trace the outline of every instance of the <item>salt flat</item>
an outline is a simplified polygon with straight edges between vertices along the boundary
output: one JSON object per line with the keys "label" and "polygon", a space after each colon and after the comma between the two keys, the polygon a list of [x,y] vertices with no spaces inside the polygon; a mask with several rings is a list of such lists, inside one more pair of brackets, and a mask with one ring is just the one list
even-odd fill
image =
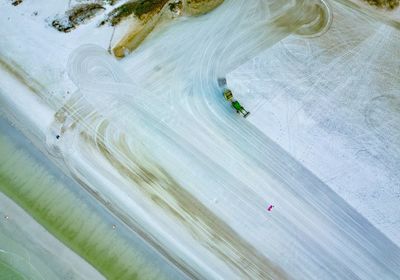
{"label": "salt flat", "polygon": [[[1,35],[11,39],[0,43],[3,71],[18,77],[15,83],[24,88],[15,93],[18,99],[13,98],[8,81],[0,83],[2,111],[8,116],[19,120],[18,126],[39,146],[43,146],[70,175],[93,193],[100,203],[190,277],[204,279],[396,279],[400,276],[400,249],[368,220],[357,212],[342,193],[338,192],[308,164],[277,139],[270,120],[266,118],[269,106],[254,112],[250,119],[259,129],[236,114],[223,98],[217,78],[226,77],[235,94],[253,110],[266,95],[276,93],[260,82],[242,85],[240,79],[246,81],[246,73],[254,70],[251,65],[228,74],[262,51],[268,50],[257,58],[268,69],[286,77],[278,85],[283,87],[277,96],[284,96],[287,85],[302,91],[306,86],[284,76],[293,72],[282,62],[268,68],[289,40],[305,42],[316,41],[288,37],[304,24],[312,12],[305,0],[282,5],[236,0],[226,2],[209,14],[195,18],[182,18],[159,28],[134,52],[121,61],[117,61],[106,53],[110,30],[94,28],[96,23],[81,26],[78,32],[65,35],[57,33],[42,23],[47,14],[54,13],[59,7],[50,5],[27,25],[14,23],[16,19],[27,18],[16,14],[12,20],[2,19],[4,26],[16,26],[18,32],[9,28],[0,29]],[[29,115],[29,107],[46,107],[46,125],[24,126],[25,122],[34,117]],[[299,56],[317,65],[317,57],[301,48]],[[334,5],[334,16],[343,14],[354,17],[354,13],[341,6]],[[342,38],[343,44],[358,44],[352,36],[352,41]],[[265,209],[271,203],[276,206],[270,213]],[[37,6],[22,6],[26,13]],[[327,41],[326,49],[331,50],[335,43]],[[380,25],[360,18],[364,24]],[[281,113],[282,102],[274,107]],[[336,154],[332,152],[324,155],[329,158]],[[310,160],[314,165],[323,161]]]}

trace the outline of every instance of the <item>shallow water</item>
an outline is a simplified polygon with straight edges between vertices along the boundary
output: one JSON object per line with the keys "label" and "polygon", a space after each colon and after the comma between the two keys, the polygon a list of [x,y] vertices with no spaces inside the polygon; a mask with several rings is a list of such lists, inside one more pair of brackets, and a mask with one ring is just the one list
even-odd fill
{"label": "shallow water", "polygon": [[[124,225],[96,203],[92,197],[58,170],[17,131],[2,119],[0,119],[0,159],[0,190],[24,209],[40,224],[48,231],[81,256],[109,279],[178,279],[182,277],[131,231],[127,230]],[[10,266],[15,270],[15,275],[19,274],[34,279],[42,279],[41,274],[46,279],[66,279],[65,275],[54,269],[51,260],[58,253],[49,248],[50,254],[39,254],[39,260],[35,255],[39,253],[30,242],[41,243],[46,236],[27,237],[20,233],[13,236],[8,221],[15,219],[14,213],[10,212],[7,217],[3,216],[1,226],[5,228],[0,237],[0,260],[3,260],[3,270]],[[30,270],[23,262],[24,258],[14,252],[19,251],[24,252],[30,250],[29,259],[34,259]],[[15,240],[12,244],[6,240],[11,238]],[[31,272],[37,270],[37,276]],[[6,210],[0,206],[0,211]],[[46,260],[51,262],[46,266]],[[57,264],[62,267],[67,264]],[[68,269],[65,267],[60,271]]]}

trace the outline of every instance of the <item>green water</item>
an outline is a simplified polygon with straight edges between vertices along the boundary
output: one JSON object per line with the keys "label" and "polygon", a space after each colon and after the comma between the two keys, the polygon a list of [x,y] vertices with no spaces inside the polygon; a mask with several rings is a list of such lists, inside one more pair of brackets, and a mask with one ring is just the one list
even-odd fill
{"label": "green water", "polygon": [[[56,237],[91,264],[108,279],[177,279],[182,277],[137,237],[102,208],[98,206],[94,200],[76,184],[72,182],[57,170],[27,142],[14,132],[10,134],[10,129],[0,122],[0,191],[10,198],[29,213],[32,217]],[[14,272],[4,262],[0,267],[0,275],[11,275],[9,279],[24,279]],[[116,225],[115,230],[112,225]]]}
{"label": "green water", "polygon": [[0,262],[0,280],[21,280],[26,279],[19,273],[12,268],[12,267],[5,263]]}
{"label": "green water", "polygon": [[[22,218],[10,209],[15,211],[18,206],[9,208],[10,204],[6,202],[6,206],[0,204],[0,211],[7,209],[7,212],[11,211],[13,215],[10,221],[4,219],[3,214],[0,221],[0,279],[30,279],[34,280],[39,279],[82,279],[68,277],[68,275],[76,275],[71,271],[72,267],[61,260],[54,259],[54,256],[48,253],[43,254],[43,251],[37,236],[34,235],[39,231],[31,232],[32,228],[32,224],[26,224],[26,219],[20,224],[25,226],[29,229],[23,232],[14,221]],[[0,201],[5,202],[3,195],[0,195]],[[39,242],[32,242],[32,236],[34,240]],[[41,255],[42,258],[38,258],[37,255]],[[45,242],[48,240],[40,239]],[[42,253],[37,252],[40,249]]]}

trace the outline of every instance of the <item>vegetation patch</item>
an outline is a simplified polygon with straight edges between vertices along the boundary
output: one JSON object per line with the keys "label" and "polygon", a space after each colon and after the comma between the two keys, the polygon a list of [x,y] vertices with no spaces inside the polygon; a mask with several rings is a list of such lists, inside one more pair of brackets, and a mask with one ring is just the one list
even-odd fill
{"label": "vegetation patch", "polygon": [[400,0],[365,0],[368,4],[375,7],[380,8],[391,10],[396,8],[399,6],[400,2]]}
{"label": "vegetation patch", "polygon": [[106,4],[113,5],[120,1],[121,0],[104,0],[105,5]]}
{"label": "vegetation patch", "polygon": [[222,4],[225,0],[187,0],[185,10],[186,8],[186,13],[190,15],[199,15],[207,13],[214,9],[218,6]]}
{"label": "vegetation patch", "polygon": [[113,26],[117,25],[118,23],[132,15],[133,15],[140,19],[144,21],[153,15],[161,11],[161,10],[166,4],[170,0],[138,0],[134,1],[129,1],[111,11],[107,16],[107,18],[99,24],[102,25],[108,22]]}
{"label": "vegetation patch", "polygon": [[22,3],[24,1],[22,0],[12,0],[11,4],[14,6],[16,6]]}
{"label": "vegetation patch", "polygon": [[169,7],[170,11],[176,14],[178,14],[182,11],[183,7],[182,1],[176,1],[172,3],[167,4],[169,5]]}
{"label": "vegetation patch", "polygon": [[87,4],[80,4],[67,11],[64,17],[57,18],[52,21],[51,25],[59,31],[67,33],[81,24],[86,22],[90,19],[94,17],[96,14],[105,9],[101,4],[95,3],[89,3]]}

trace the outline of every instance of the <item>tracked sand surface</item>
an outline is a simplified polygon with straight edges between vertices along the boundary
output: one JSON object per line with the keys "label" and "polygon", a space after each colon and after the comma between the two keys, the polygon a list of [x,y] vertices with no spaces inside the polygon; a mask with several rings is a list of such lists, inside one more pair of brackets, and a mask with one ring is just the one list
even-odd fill
{"label": "tracked sand surface", "polygon": [[400,35],[398,30],[350,10],[346,10],[342,5],[333,5],[335,19],[330,29],[324,36],[310,40],[293,37],[287,38],[265,52],[251,64],[247,64],[230,75],[228,80],[236,95],[252,113],[248,119],[315,174],[352,205],[395,243],[400,246],[400,225],[398,201],[400,176],[399,123],[399,95],[397,89],[400,84],[399,77],[395,75],[399,59],[398,47]]}

